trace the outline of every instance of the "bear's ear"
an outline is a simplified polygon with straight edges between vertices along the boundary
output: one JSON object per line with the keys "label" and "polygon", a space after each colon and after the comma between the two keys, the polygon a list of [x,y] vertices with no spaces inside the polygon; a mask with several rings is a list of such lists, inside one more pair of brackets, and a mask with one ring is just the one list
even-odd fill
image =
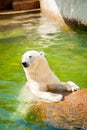
{"label": "bear's ear", "polygon": [[38,53],[42,56],[44,56],[44,52],[42,52]]}

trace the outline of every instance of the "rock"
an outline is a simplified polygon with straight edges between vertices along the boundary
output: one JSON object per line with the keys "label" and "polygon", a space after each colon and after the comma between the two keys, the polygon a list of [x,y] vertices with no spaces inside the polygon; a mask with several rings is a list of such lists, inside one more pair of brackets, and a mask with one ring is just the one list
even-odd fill
{"label": "rock", "polygon": [[0,0],[0,10],[5,9],[7,9],[11,3],[13,1],[11,0]]}
{"label": "rock", "polygon": [[87,89],[83,89],[75,92],[70,93],[64,97],[64,100],[58,103],[51,103],[41,102],[37,102],[32,108],[32,112],[36,114],[38,118],[45,122],[46,122],[57,128],[70,128],[68,129],[77,128],[86,128],[87,130]]}
{"label": "rock", "polygon": [[12,2],[13,6],[13,9],[16,10],[28,10],[33,9],[40,8],[39,0],[13,0],[13,4]]}

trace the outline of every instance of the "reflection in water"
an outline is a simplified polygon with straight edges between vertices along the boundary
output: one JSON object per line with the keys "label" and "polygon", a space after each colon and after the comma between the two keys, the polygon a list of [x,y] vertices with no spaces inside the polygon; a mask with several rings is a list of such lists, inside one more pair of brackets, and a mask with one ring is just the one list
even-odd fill
{"label": "reflection in water", "polygon": [[[31,113],[30,114],[29,122],[26,122],[21,115],[20,112],[21,111],[17,112],[17,108],[21,108],[20,104],[17,99],[22,87],[26,82],[26,80],[24,72],[21,65],[21,58],[22,54],[28,50],[34,49],[33,50],[43,51],[46,53],[46,57],[48,61],[51,68],[54,72],[62,81],[66,81],[70,80],[74,82],[79,86],[82,88],[86,88],[87,87],[86,82],[87,84],[87,70],[87,40],[87,36],[86,32],[67,32],[63,30],[61,30],[57,22],[55,22],[49,19],[44,17],[38,10],[37,12],[12,15],[0,16],[0,118],[0,129],[5,130],[5,129],[12,130],[28,129],[35,130],[54,130],[56,129],[43,123],[39,120]],[[30,94],[29,96],[29,101],[30,99]]]}
{"label": "reflection in water", "polygon": [[[41,37],[42,35],[42,38],[49,38],[51,37],[47,34],[52,34],[57,33],[58,29],[58,25],[57,22],[52,21],[54,22],[52,22],[48,19],[46,17],[42,17],[40,20],[40,24],[41,23],[38,29],[39,30],[37,30]],[[60,30],[60,29],[59,28],[59,30]]]}

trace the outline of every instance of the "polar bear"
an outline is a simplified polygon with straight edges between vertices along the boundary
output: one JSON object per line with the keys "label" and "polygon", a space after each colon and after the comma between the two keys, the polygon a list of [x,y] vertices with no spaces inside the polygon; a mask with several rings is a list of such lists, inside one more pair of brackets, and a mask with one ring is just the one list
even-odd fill
{"label": "polar bear", "polygon": [[[46,59],[43,52],[39,52],[34,50],[32,50],[30,51],[25,52],[23,56],[22,57],[22,64],[26,75],[27,81],[26,86],[31,93],[37,98],[42,99],[48,101],[54,102],[58,102],[62,100],[63,99],[63,95],[58,92],[63,91],[73,91],[81,89],[74,83],[70,81],[66,82],[61,82],[55,75],[50,68]],[[53,92],[57,92],[60,94],[55,93]]]}

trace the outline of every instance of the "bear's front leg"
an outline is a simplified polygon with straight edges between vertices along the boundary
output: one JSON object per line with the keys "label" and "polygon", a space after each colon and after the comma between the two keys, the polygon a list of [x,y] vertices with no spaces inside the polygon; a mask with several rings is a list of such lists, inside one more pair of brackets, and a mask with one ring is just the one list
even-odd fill
{"label": "bear's front leg", "polygon": [[29,89],[30,92],[31,90],[31,92],[34,96],[35,97],[39,99],[42,99],[42,101],[46,101],[51,102],[49,101],[54,102],[58,102],[62,100],[63,99],[63,95],[59,94],[55,94],[50,92],[40,91],[40,89],[38,88],[40,88],[38,83],[32,80],[33,81],[27,82],[26,87],[30,88]]}
{"label": "bear's front leg", "polygon": [[59,102],[63,99],[63,95],[59,94],[55,94],[48,92],[44,92],[38,91],[37,95],[35,94],[33,94],[37,96],[37,98],[39,98],[45,101],[52,102]]}
{"label": "bear's front leg", "polygon": [[66,84],[67,90],[69,91],[73,91],[71,92],[78,90],[80,90],[79,86],[77,86],[74,82],[70,81],[69,80]]}
{"label": "bear's front leg", "polygon": [[58,83],[57,90],[62,91],[69,91],[74,92],[72,91],[80,90],[79,86],[77,86],[74,82],[70,81],[66,82],[61,82],[59,85]]}

